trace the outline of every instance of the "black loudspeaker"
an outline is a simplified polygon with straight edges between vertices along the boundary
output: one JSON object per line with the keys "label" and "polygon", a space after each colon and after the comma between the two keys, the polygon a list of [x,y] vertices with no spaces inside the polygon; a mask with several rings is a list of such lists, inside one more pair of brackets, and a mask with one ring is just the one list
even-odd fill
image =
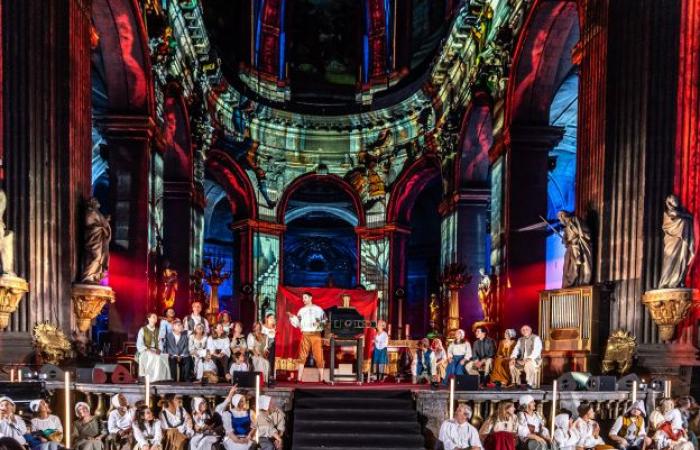
{"label": "black loudspeaker", "polygon": [[621,378],[617,382],[617,390],[626,391],[632,391],[633,387],[633,382],[636,381],[637,383],[637,389],[640,389],[641,382],[639,378],[636,374],[628,374]]}
{"label": "black loudspeaker", "polygon": [[479,375],[455,375],[455,391],[475,391],[479,390]]}
{"label": "black loudspeaker", "polygon": [[587,391],[610,392],[617,390],[617,381],[616,377],[612,376],[593,376],[588,380],[587,385]]}
{"label": "black loudspeaker", "polygon": [[61,381],[64,380],[64,371],[58,367],[54,365],[50,364],[44,364],[40,369],[40,374],[45,376],[45,380],[57,380]]}
{"label": "black loudspeaker", "polygon": [[586,390],[587,382],[591,377],[591,373],[581,372],[567,372],[559,377],[557,380],[558,388],[559,391],[579,391]]}
{"label": "black loudspeaker", "polygon": [[261,384],[265,383],[264,382],[264,378],[262,376],[262,372],[256,372],[250,371],[244,372],[238,371],[234,371],[232,383],[237,385],[240,389],[241,387],[250,388],[254,388],[256,381],[256,376],[260,374],[261,380]]}

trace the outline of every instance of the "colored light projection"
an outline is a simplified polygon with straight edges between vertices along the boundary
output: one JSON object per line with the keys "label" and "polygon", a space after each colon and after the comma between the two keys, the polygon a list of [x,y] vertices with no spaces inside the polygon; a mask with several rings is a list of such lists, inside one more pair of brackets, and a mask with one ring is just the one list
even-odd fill
{"label": "colored light projection", "polygon": [[254,290],[257,298],[260,317],[264,317],[266,313],[275,311],[276,297],[279,281],[279,264],[280,240],[278,236],[271,235],[259,232],[256,232],[254,236],[253,251],[253,265],[255,285]]}

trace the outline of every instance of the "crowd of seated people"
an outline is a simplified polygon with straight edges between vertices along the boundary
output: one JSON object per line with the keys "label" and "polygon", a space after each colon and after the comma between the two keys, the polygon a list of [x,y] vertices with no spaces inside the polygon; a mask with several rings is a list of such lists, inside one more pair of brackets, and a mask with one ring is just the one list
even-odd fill
{"label": "crowd of seated people", "polygon": [[575,413],[561,409],[554,419],[554,431],[549,429],[544,418],[539,412],[534,398],[529,394],[520,396],[517,406],[511,401],[501,401],[494,413],[483,422],[478,430],[471,424],[472,410],[467,404],[459,404],[455,410],[453,418],[443,422],[438,435],[438,447],[447,450],[463,449],[506,450],[639,450],[698,450],[697,436],[700,429],[700,408],[693,398],[688,396],[677,399],[665,398],[660,399],[655,409],[647,416],[644,401],[636,401],[613,421],[607,435],[602,431],[592,404],[584,402],[579,405]]}
{"label": "crowd of seated people", "polygon": [[192,312],[182,319],[176,318],[174,309],[168,308],[161,319],[154,312],[147,315],[145,324],[138,332],[136,345],[139,376],[142,380],[148,374],[151,382],[167,380],[188,382],[197,380],[214,383],[232,380],[235,371],[254,371],[261,372],[265,382],[274,383],[274,347],[276,322],[274,314],[268,314],[264,323],[256,322],[252,324],[251,331],[245,336],[241,322],[232,322],[228,311],[222,311],[217,318],[217,324],[210,324],[202,314],[202,304],[196,300],[192,305]]}

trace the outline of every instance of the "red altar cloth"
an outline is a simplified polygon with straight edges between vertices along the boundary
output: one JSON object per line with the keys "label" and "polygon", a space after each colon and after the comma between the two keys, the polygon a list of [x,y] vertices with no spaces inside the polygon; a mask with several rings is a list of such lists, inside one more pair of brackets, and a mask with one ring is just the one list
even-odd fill
{"label": "red altar cloth", "polygon": [[[350,306],[355,308],[366,320],[376,320],[377,301],[378,296],[376,291],[371,291],[351,289],[323,288],[305,288],[279,287],[277,297],[276,313],[277,317],[277,326],[275,344],[275,354],[278,368],[292,370],[291,365],[285,362],[298,357],[298,351],[301,334],[300,330],[291,325],[287,313],[296,314],[303,305],[302,293],[308,290],[313,296],[313,303],[325,310],[333,306],[342,306],[342,295],[346,293],[351,297]],[[369,327],[365,332],[365,359],[371,355],[373,341],[376,331]]]}

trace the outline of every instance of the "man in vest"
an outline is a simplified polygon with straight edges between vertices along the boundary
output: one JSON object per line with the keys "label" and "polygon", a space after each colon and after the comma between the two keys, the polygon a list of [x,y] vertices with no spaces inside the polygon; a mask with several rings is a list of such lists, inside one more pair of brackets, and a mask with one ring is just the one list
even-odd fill
{"label": "man in vest", "polygon": [[510,367],[512,382],[519,386],[522,374],[524,371],[527,385],[532,388],[539,388],[539,371],[541,364],[542,341],[539,336],[533,334],[532,329],[529,325],[523,325],[521,328],[522,337],[518,340],[511,354]]}
{"label": "man in vest", "polygon": [[194,300],[191,305],[192,313],[184,318],[184,329],[190,333],[194,332],[194,329],[197,324],[203,324],[205,329],[205,334],[209,335],[210,331],[210,326],[206,318],[201,315],[202,309],[202,303],[198,300]]}
{"label": "man in vest", "polygon": [[641,450],[651,445],[652,441],[646,434],[645,420],[645,406],[643,401],[638,400],[622,415],[617,418],[610,431],[609,436],[614,445],[621,450]]}
{"label": "man in vest", "polygon": [[312,352],[314,360],[319,371],[319,382],[323,381],[324,361],[323,355],[322,338],[321,334],[323,330],[326,320],[325,313],[322,308],[313,304],[313,298],[311,292],[303,292],[302,299],[304,305],[295,315],[288,312],[289,319],[292,326],[301,330],[302,336],[299,347],[298,366],[298,373],[297,382],[302,383],[304,368],[309,352]]}
{"label": "man in vest", "polygon": [[415,358],[413,362],[413,383],[416,384],[426,381],[433,384],[436,383],[436,361],[434,353],[430,347],[430,343],[427,338],[423,338],[418,345]]}
{"label": "man in vest", "polygon": [[163,352],[168,355],[171,378],[175,381],[189,381],[191,373],[192,361],[189,351],[189,342],[187,333],[183,333],[183,323],[178,319],[174,319],[172,326],[172,332],[167,332],[164,342]]}

